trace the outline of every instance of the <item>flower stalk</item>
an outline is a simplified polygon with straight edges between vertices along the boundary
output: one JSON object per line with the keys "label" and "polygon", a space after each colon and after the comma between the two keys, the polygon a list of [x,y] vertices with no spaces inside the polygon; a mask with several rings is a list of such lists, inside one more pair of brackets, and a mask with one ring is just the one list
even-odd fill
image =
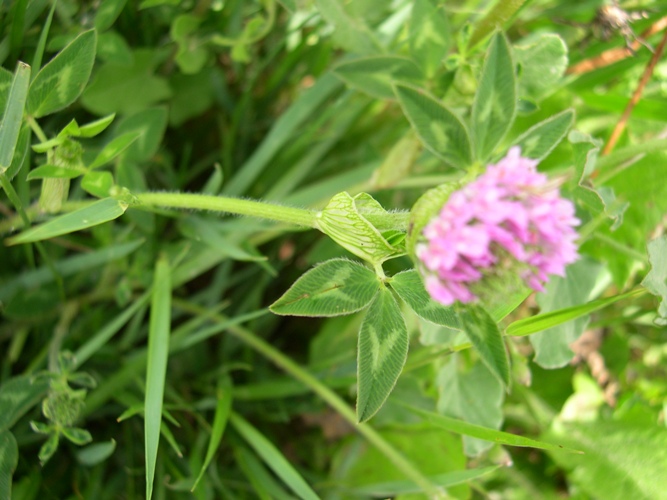
{"label": "flower stalk", "polygon": [[238,215],[250,216],[304,227],[317,228],[315,220],[317,211],[291,207],[264,202],[230,197],[183,193],[154,192],[152,193],[133,193],[135,199],[141,205],[161,207],[203,210],[228,213]]}

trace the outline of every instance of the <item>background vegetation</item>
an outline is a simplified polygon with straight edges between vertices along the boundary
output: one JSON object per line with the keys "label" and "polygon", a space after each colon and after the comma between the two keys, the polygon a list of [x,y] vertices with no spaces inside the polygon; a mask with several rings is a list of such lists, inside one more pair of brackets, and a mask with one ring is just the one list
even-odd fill
{"label": "background vegetation", "polygon": [[[458,498],[667,498],[666,362],[667,250],[664,228],[667,199],[666,169],[667,65],[660,59],[667,9],[660,1],[624,2],[611,23],[601,1],[269,0],[107,0],[94,2],[19,0],[1,3],[0,107],[4,112],[0,138],[1,195],[0,297],[3,318],[0,328],[0,498],[358,498],[448,496]],[[473,102],[490,91],[480,84],[485,65],[502,65],[497,54],[505,55],[517,93],[508,127],[478,160],[495,161],[517,142],[541,158],[540,170],[564,179],[563,193],[578,204],[582,259],[541,293],[522,301],[502,290],[495,306],[511,364],[511,383],[507,391],[461,331],[425,321],[402,305],[411,338],[408,360],[387,402],[368,423],[358,424],[353,410],[357,391],[357,339],[363,314],[314,319],[274,315],[267,309],[312,265],[338,256],[357,259],[322,233],[258,218],[221,216],[218,208],[154,202],[140,193],[198,193],[256,199],[319,210],[338,192],[369,192],[387,209],[409,209],[426,190],[480,171],[482,162],[463,164],[427,132],[433,116],[420,117],[415,95],[432,94],[466,122],[475,120]],[[385,263],[388,276],[413,266],[406,255]],[[643,89],[629,119],[622,115],[636,88]],[[653,52],[635,39],[642,32]]]}

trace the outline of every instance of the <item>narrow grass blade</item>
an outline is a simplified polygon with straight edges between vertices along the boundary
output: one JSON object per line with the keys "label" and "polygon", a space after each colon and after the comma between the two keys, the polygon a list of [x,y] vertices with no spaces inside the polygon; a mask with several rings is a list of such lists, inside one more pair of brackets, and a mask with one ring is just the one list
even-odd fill
{"label": "narrow grass blade", "polygon": [[252,486],[253,492],[259,500],[293,500],[294,496],[288,493],[265,466],[257,457],[254,453],[244,446],[238,446],[234,448],[234,459]]}
{"label": "narrow grass blade", "polygon": [[243,194],[269,164],[274,155],[284,147],[297,129],[304,121],[312,117],[321,104],[335,92],[342,88],[342,83],[331,74],[326,74],[312,87],[305,92],[291,106],[275,123],[268,135],[252,156],[243,165],[238,172],[223,189],[223,193],[227,195],[238,195]]}
{"label": "narrow grass blade", "polygon": [[107,198],[98,201],[88,206],[64,215],[55,218],[45,223],[27,230],[17,235],[6,240],[6,245],[13,245],[43,240],[85,229],[113,220],[123,215],[128,206],[125,202],[111,198]]}
{"label": "narrow grass blade", "polygon": [[543,442],[501,431],[488,428],[428,411],[408,405],[402,404],[405,408],[424,417],[429,422],[450,432],[473,437],[504,445],[559,451],[566,451],[574,453],[580,453],[582,452],[556,444]]}
{"label": "narrow grass blade", "polygon": [[505,331],[506,335],[511,336],[523,336],[533,334],[578,318],[596,311],[623,299],[639,296],[647,291],[643,289],[636,289],[629,292],[611,297],[604,298],[589,302],[583,305],[566,308],[555,311],[534,316],[516,321],[510,324]]}
{"label": "narrow grass blade", "polygon": [[230,421],[234,428],[257,453],[274,473],[283,480],[285,484],[301,498],[305,500],[319,500],[318,496],[310,487],[303,478],[289,462],[271,442],[256,429],[236,413],[232,413],[230,417]]}
{"label": "narrow grass blade", "polygon": [[[98,269],[107,263],[124,257],[132,253],[143,244],[145,240],[140,239],[125,243],[108,246],[92,252],[79,254],[53,263],[53,267],[59,276],[64,278],[81,272]],[[43,266],[37,269],[19,274],[12,280],[0,285],[0,301],[5,302],[21,289],[28,289],[42,286],[53,281],[54,277],[53,271],[47,266]]]}
{"label": "narrow grass blade", "polygon": [[[321,165],[323,160],[339,143],[342,138],[346,136],[368,106],[368,101],[358,99],[356,92],[349,90],[341,98],[336,101],[338,105],[325,111],[331,116],[326,125],[328,133],[322,138],[319,129],[310,132],[312,136],[318,138],[318,142],[311,142],[306,154],[288,168],[283,176],[274,183],[264,198],[269,201],[273,200],[281,202],[304,182],[315,168]],[[328,192],[328,198],[334,193]],[[326,194],[319,198],[325,198]],[[313,128],[317,125],[313,124]]]}
{"label": "narrow grass blade", "polygon": [[5,21],[8,25],[8,37],[4,40],[9,42],[9,54],[16,54],[20,52],[24,45],[24,37],[26,33],[26,28],[30,25],[26,25],[26,17],[28,4],[33,3],[26,0],[14,0],[3,5],[3,15],[6,12],[11,15],[11,21]]}
{"label": "narrow grass blade", "polygon": [[597,159],[595,165],[598,170],[603,171],[616,167],[626,161],[631,160],[634,156],[649,154],[667,150],[667,139],[651,139],[653,140],[642,141],[636,144],[632,144]]}
{"label": "narrow grass blade", "polygon": [[53,1],[52,5],[46,20],[43,27],[33,58],[32,63],[32,67],[38,70],[41,66],[42,61],[50,28],[52,21],[57,2]]}
{"label": "narrow grass blade", "polygon": [[160,427],[160,433],[171,447],[173,452],[180,458],[182,458],[183,454],[172,432],[165,422],[163,421]]}
{"label": "narrow grass blade", "polygon": [[230,414],[232,404],[232,390],[230,384],[223,382],[218,389],[217,400],[218,398],[212,429],[211,436],[206,453],[206,455],[199,474],[191,490],[194,491],[202,478],[206,470],[210,464],[220,443]]}
{"label": "narrow grass blade", "polygon": [[145,306],[150,297],[150,293],[146,293],[135,301],[135,302],[102,328],[91,338],[77,350],[74,356],[74,367],[78,368],[103,347],[141,308]]}
{"label": "narrow grass blade", "polygon": [[20,131],[29,87],[31,70],[30,66],[19,61],[11,86],[7,103],[2,122],[0,125],[0,173],[4,174],[11,164]]}
{"label": "narrow grass blade", "polygon": [[[102,381],[86,398],[86,405],[83,411],[83,416],[89,415],[100,407],[139,375],[146,365],[147,355],[146,350],[141,350],[128,360],[126,364],[110,377]],[[210,327],[201,329],[193,333],[193,329],[201,325],[201,321],[194,321],[193,328],[183,328],[182,326],[175,330],[170,342],[169,350],[170,354],[182,351],[228,329],[236,327],[241,324],[269,313],[267,309],[262,309],[233,318],[228,318],[215,314],[210,319],[216,323]],[[200,316],[208,320],[202,311]]]}
{"label": "narrow grass blade", "polygon": [[358,186],[366,186],[374,171],[380,166],[380,162],[373,161],[365,164],[360,165],[353,169],[326,178],[320,181],[314,182],[298,189],[283,200],[284,204],[289,204],[295,206],[319,206],[323,207],[329,200],[333,194],[343,191],[355,192],[359,189]]}
{"label": "narrow grass blade", "polygon": [[145,452],[146,474],[146,499],[150,500],[152,496],[162,416],[163,397],[169,348],[171,305],[171,270],[164,255],[157,262],[154,275],[148,341],[148,353],[146,378],[145,413]]}
{"label": "narrow grass blade", "polygon": [[22,127],[18,137],[17,143],[14,150],[14,155],[10,165],[7,168],[4,174],[8,181],[12,181],[14,178],[20,171],[23,166],[28,163],[26,160],[29,156],[29,149],[31,134],[30,126],[24,123],[23,127]]}

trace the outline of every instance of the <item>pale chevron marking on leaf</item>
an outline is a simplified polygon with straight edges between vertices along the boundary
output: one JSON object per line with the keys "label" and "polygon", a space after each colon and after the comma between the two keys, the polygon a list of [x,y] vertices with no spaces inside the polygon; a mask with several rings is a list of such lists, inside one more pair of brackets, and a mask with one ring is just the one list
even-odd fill
{"label": "pale chevron marking on leaf", "polygon": [[435,121],[430,124],[430,128],[433,135],[440,147],[445,151],[448,147],[450,142],[447,133],[449,128],[442,122]]}
{"label": "pale chevron marking on leaf", "polygon": [[375,327],[369,327],[369,337],[372,343],[373,347],[371,352],[372,356],[372,363],[373,371],[376,372],[382,366],[383,366],[386,360],[390,355],[396,343],[400,338],[400,331],[397,329],[392,329],[391,334],[381,340]]}

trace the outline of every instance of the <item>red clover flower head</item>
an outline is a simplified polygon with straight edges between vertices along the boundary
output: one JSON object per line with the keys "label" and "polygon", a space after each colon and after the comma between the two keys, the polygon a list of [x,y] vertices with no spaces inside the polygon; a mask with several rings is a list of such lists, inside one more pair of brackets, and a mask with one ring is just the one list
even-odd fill
{"label": "red clover flower head", "polygon": [[573,203],[561,197],[557,186],[536,170],[537,161],[521,157],[520,147],[512,147],[505,158],[489,166],[484,174],[451,195],[437,216],[428,223],[422,233],[424,240],[417,245],[416,254],[422,265],[427,290],[434,299],[445,305],[452,305],[455,301],[470,302],[479,299],[474,291],[486,277],[506,272],[516,273],[534,290],[542,292],[550,274],[564,276],[566,266],[578,258],[576,240],[578,236],[574,228],[581,222],[576,218]]}

